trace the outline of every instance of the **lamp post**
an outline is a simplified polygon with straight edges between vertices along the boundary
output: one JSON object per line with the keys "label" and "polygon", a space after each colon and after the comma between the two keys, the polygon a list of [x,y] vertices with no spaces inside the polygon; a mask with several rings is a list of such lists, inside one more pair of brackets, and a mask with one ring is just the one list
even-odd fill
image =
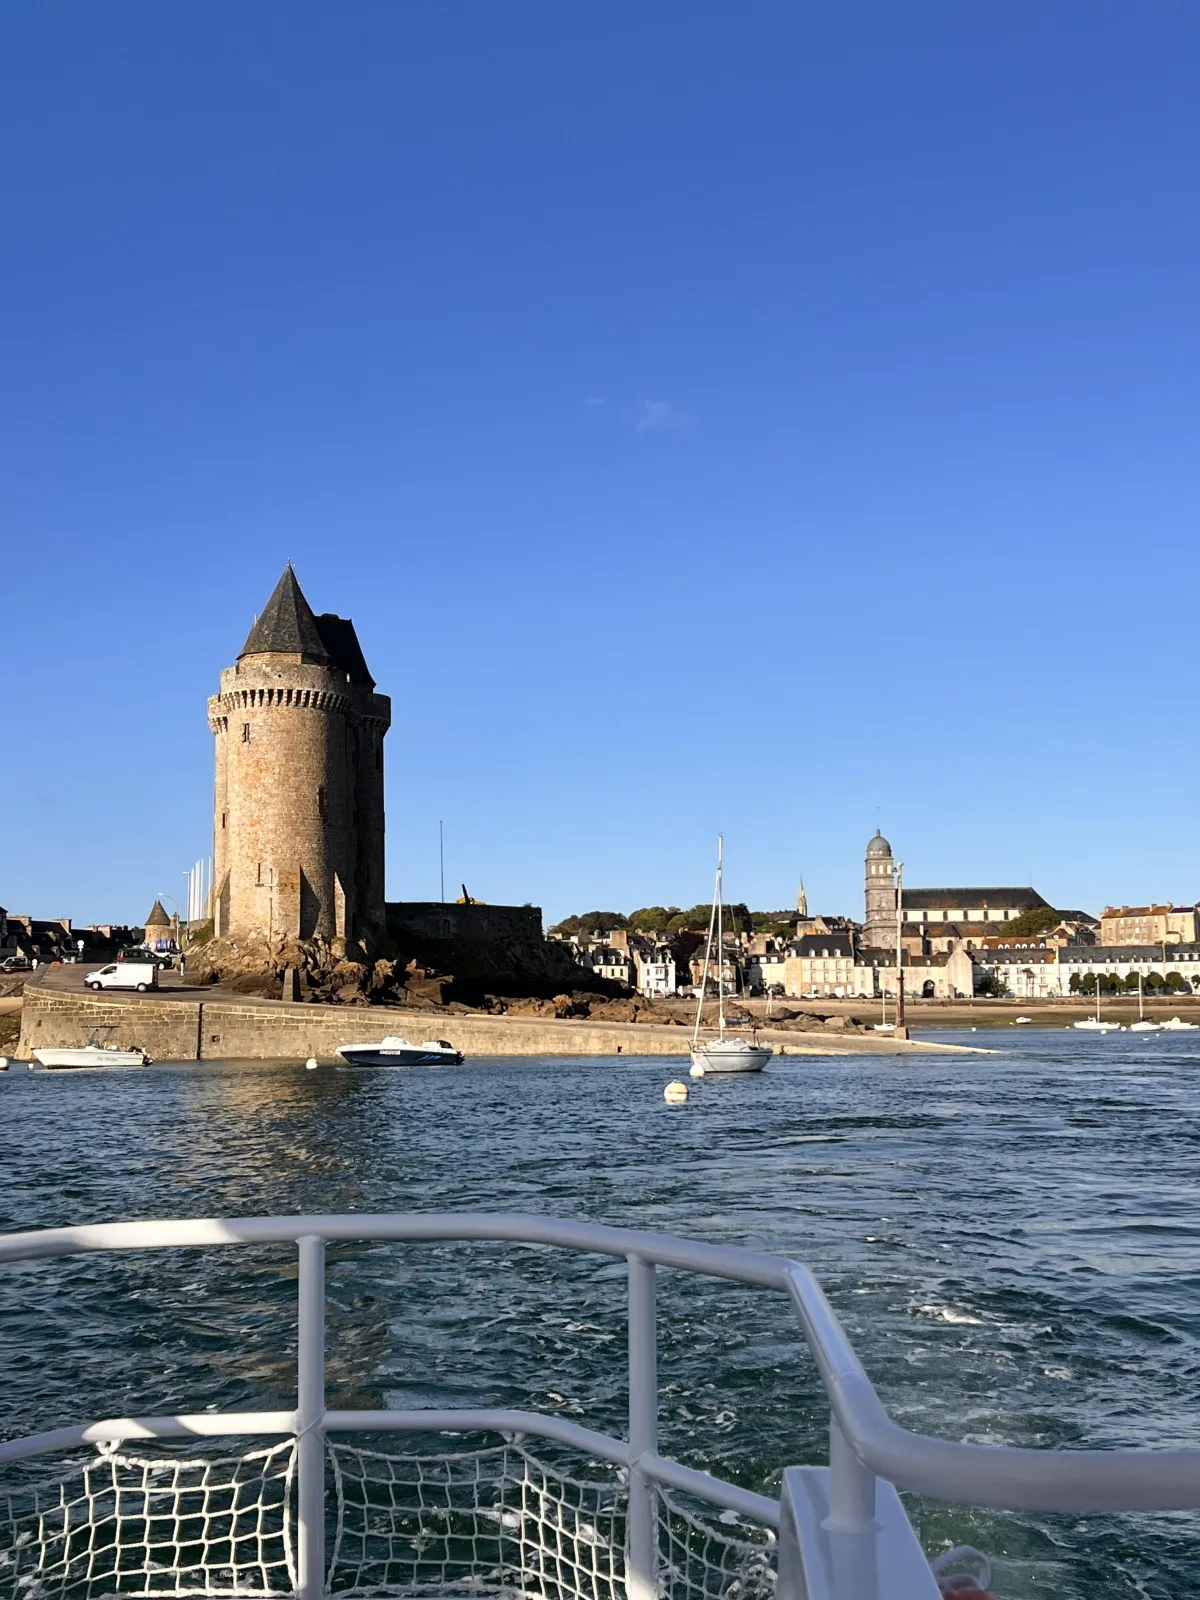
{"label": "lamp post", "polygon": [[170,899],[175,909],[176,941],[180,949],[182,949],[182,928],[178,901],[172,896],[164,892],[160,892],[158,898],[163,898]]}

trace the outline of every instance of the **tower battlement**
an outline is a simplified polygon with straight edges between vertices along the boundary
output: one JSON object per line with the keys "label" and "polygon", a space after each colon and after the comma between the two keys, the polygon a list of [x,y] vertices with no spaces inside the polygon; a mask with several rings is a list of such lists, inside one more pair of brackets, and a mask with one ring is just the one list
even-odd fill
{"label": "tower battlement", "polygon": [[215,738],[214,856],[214,931],[218,936],[259,935],[274,940],[317,937],[351,939],[385,922],[383,741],[391,722],[390,699],[376,692],[351,620],[313,613],[289,564],[233,666],[221,672],[219,691],[208,702],[208,721]]}

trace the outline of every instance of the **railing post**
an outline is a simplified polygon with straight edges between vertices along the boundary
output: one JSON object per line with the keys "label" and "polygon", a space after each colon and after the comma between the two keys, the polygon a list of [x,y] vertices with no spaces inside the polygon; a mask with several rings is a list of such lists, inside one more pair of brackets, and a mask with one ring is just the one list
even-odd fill
{"label": "railing post", "polygon": [[878,1593],[878,1565],[876,1508],[877,1482],[874,1474],[860,1462],[837,1422],[830,1418],[829,1514],[823,1525],[829,1536],[831,1591],[832,1600],[858,1600]]}
{"label": "railing post", "polygon": [[657,1593],[657,1518],[655,1485],[636,1464],[646,1452],[657,1452],[657,1371],[656,1266],[635,1254],[628,1255],[628,1361],[629,1441],[631,1461],[627,1522],[626,1585],[627,1600],[653,1600]]}
{"label": "railing post", "polygon": [[876,1478],[857,1458],[837,1422],[830,1418],[830,1476],[829,1515],[824,1525],[829,1532],[855,1534],[874,1530],[876,1499]]}
{"label": "railing post", "polygon": [[323,1600],[325,1585],[325,1453],[323,1419],[325,1412],[325,1330],[324,1241],[313,1234],[299,1238],[297,1410],[297,1600]]}

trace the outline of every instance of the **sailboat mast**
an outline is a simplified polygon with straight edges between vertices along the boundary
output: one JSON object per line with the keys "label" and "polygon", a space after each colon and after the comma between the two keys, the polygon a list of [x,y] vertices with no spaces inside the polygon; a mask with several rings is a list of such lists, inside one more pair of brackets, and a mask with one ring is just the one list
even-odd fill
{"label": "sailboat mast", "polygon": [[720,860],[719,860],[709,924],[707,934],[704,964],[697,1005],[697,1010],[693,1038],[693,1048],[698,1044],[702,1022],[703,1007],[707,992],[707,983],[711,959],[714,930],[717,914],[717,907],[720,894]]}
{"label": "sailboat mast", "polygon": [[718,835],[718,858],[716,890],[717,944],[719,1023],[719,1038],[723,1040],[725,1033],[724,990],[723,904],[723,835]]}

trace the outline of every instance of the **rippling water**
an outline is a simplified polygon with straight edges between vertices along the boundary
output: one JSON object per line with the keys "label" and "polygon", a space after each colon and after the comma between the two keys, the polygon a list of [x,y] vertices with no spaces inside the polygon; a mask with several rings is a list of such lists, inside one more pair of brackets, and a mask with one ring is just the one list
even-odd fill
{"label": "rippling water", "polygon": [[[960,1439],[1041,1446],[1200,1445],[1200,1222],[1195,1189],[1200,1142],[1200,1040],[1164,1035],[1094,1039],[1030,1029],[1017,1036],[938,1034],[939,1039],[1005,1045],[1001,1055],[783,1059],[760,1079],[703,1080],[685,1107],[666,1107],[661,1085],[681,1067],[655,1060],[475,1061],[465,1068],[371,1071],[235,1062],[82,1076],[12,1073],[0,1078],[0,1229],[122,1218],[357,1210],[510,1209],[594,1219],[787,1252],[816,1270],[892,1414],[906,1425]],[[622,1433],[624,1396],[623,1266],[536,1249],[354,1246],[330,1250],[330,1405],[532,1405]],[[291,1404],[295,1271],[289,1251],[266,1249],[84,1258],[0,1269],[4,1436],[120,1413]],[[660,1316],[663,1449],[751,1487],[775,1490],[785,1464],[823,1458],[827,1410],[783,1297],[664,1273]],[[1200,1591],[1200,1520],[1191,1515],[1117,1518],[1005,1515],[917,1502],[912,1508],[927,1550],[966,1540],[993,1552],[997,1595],[1065,1600],[1174,1599]]]}

